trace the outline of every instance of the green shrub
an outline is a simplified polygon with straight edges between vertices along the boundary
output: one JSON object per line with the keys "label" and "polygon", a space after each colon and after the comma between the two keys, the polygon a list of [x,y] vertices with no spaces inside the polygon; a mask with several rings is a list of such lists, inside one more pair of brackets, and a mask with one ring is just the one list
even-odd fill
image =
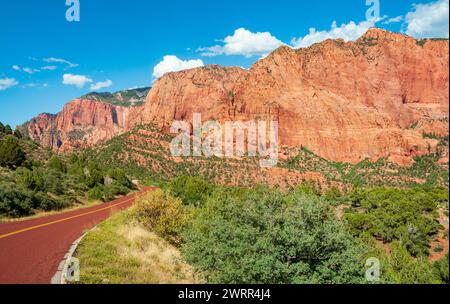
{"label": "green shrub", "polygon": [[88,193],[88,198],[92,200],[99,200],[103,198],[103,190],[101,186],[95,186],[95,187],[89,190]]}
{"label": "green shrub", "polygon": [[55,155],[51,157],[48,163],[49,168],[50,168],[59,172],[65,172],[66,170],[65,166],[61,160],[56,156]]}
{"label": "green shrub", "polygon": [[36,187],[34,176],[32,171],[26,168],[20,167],[15,172],[15,179],[17,184],[24,187],[28,189],[34,190]]}
{"label": "green shrub", "polygon": [[390,266],[394,271],[395,283],[408,284],[437,284],[441,283],[440,279],[436,275],[430,263],[424,258],[413,258],[401,243],[395,241],[392,245],[392,254],[389,260]]}
{"label": "green shrub", "polygon": [[435,262],[433,265],[434,271],[437,277],[445,284],[449,284],[449,254],[447,254],[444,258],[440,260]]}
{"label": "green shrub", "polygon": [[447,198],[439,190],[433,189],[429,190],[421,188],[405,189],[382,188],[366,189],[361,189],[355,188],[349,195],[349,199],[353,207],[345,214],[345,218],[351,231],[356,235],[367,233],[384,242],[388,243],[395,240],[401,241],[404,247],[414,256],[427,256],[429,251],[429,242],[431,237],[437,233],[440,226],[437,222],[437,208],[439,200],[444,200]]}
{"label": "green shrub", "polygon": [[168,189],[173,196],[181,198],[184,204],[188,205],[192,205],[199,206],[203,205],[206,200],[213,191],[213,186],[209,183],[200,177],[181,176],[171,181],[168,185]]}
{"label": "green shrub", "polygon": [[192,214],[191,209],[184,206],[179,198],[175,198],[168,193],[162,190],[158,190],[149,193],[137,200],[136,204],[133,209],[133,213],[136,218],[151,231],[153,231],[173,244],[178,245],[182,244],[181,232],[190,219]]}
{"label": "green shrub", "polygon": [[295,193],[287,197],[275,191],[270,191],[260,187],[249,191],[241,190],[237,191],[223,190],[216,191],[201,209],[197,212],[192,224],[187,227],[184,235],[183,252],[187,261],[205,275],[208,282],[213,283],[359,283],[364,282],[364,264],[361,259],[365,249],[346,230],[344,226],[337,221],[328,202],[314,195],[302,193]]}
{"label": "green shrub", "polygon": [[0,215],[4,215],[10,217],[14,217],[27,216],[33,214],[33,210],[34,200],[32,193],[23,189],[17,187],[13,184],[0,183]]}
{"label": "green shrub", "polygon": [[8,136],[1,140],[0,141],[0,166],[11,168],[16,168],[23,164],[26,159],[25,153],[20,145],[18,140],[12,136]]}
{"label": "green shrub", "polygon": [[116,169],[118,168],[109,170],[108,175],[108,176],[116,181],[122,186],[128,188],[133,188],[133,184],[132,183],[126,175],[125,171],[121,169]]}
{"label": "green shrub", "polygon": [[106,201],[110,201],[114,199],[118,196],[127,194],[129,190],[118,182],[114,180],[112,183],[103,187],[104,200]]}

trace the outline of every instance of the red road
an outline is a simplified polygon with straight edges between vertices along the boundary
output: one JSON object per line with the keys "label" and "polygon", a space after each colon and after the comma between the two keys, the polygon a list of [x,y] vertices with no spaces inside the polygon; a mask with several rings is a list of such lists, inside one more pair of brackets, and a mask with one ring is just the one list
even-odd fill
{"label": "red road", "polygon": [[141,192],[124,197],[105,204],[64,213],[24,221],[0,224],[0,284],[49,284],[61,261],[73,242],[79,238],[84,232],[110,217],[112,213],[130,207],[134,202],[136,196],[154,188],[146,188]]}

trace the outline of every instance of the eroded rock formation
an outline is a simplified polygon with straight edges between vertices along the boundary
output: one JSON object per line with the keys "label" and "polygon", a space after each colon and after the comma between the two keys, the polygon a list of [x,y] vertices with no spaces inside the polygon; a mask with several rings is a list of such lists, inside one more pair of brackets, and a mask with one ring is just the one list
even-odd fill
{"label": "eroded rock formation", "polygon": [[[249,70],[233,67],[208,66],[164,75],[154,83],[142,107],[125,108],[88,100],[76,100],[66,105],[61,113],[46,120],[51,121],[45,129],[45,119],[35,118],[27,127],[31,137],[55,149],[65,150],[106,140],[139,124],[154,123],[164,130],[175,120],[192,120],[193,112],[201,113],[204,120],[278,120],[280,143],[286,146],[302,146],[327,159],[354,163],[367,158],[375,160],[381,157],[389,157],[397,163],[409,164],[413,156],[423,154],[434,148],[438,141],[421,136],[425,131],[431,133],[435,125],[439,134],[449,131],[438,122],[449,117],[449,40],[434,40],[418,41],[410,37],[377,29],[371,29],[357,41],[329,40],[314,45],[308,48],[295,50],[285,46],[278,49],[252,66]],[[411,127],[420,123],[420,128]]]}

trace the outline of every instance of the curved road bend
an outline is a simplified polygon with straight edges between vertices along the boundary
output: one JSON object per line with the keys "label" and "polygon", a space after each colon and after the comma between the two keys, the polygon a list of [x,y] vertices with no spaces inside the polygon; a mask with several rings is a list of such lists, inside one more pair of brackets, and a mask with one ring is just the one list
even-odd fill
{"label": "curved road bend", "polygon": [[156,189],[147,186],[141,192],[117,199],[108,203],[54,215],[22,221],[0,224],[0,284],[49,284],[61,261],[73,242],[79,238],[84,232],[110,217],[112,213],[130,207],[134,202],[137,195]]}

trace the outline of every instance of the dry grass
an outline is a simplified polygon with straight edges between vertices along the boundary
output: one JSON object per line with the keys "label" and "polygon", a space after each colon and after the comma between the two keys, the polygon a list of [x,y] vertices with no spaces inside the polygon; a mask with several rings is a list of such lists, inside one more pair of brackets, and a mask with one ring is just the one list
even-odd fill
{"label": "dry grass", "polygon": [[76,252],[76,257],[80,259],[81,283],[88,283],[99,284],[103,283],[120,284],[177,284],[202,283],[195,277],[194,272],[190,266],[182,262],[180,253],[176,248],[145,228],[130,217],[128,211],[113,216],[111,219],[100,225],[85,238]]}

